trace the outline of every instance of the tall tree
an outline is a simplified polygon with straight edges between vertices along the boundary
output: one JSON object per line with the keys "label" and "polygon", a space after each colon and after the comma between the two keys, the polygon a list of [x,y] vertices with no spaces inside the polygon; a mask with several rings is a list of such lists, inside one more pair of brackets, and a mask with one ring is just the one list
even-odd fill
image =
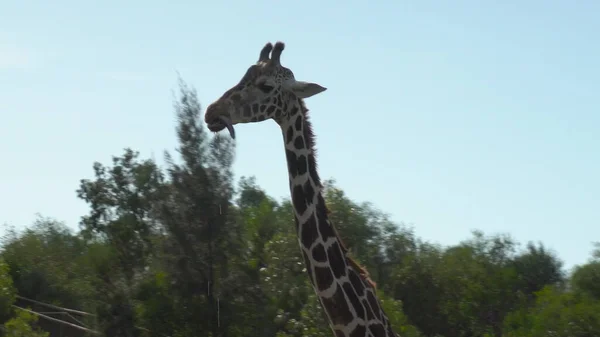
{"label": "tall tree", "polygon": [[600,244],[596,243],[594,251],[593,250],[591,260],[586,264],[575,267],[575,268],[571,277],[571,284],[575,291],[586,294],[591,297],[599,301],[600,301]]}
{"label": "tall tree", "polygon": [[233,158],[233,143],[228,139],[221,137],[209,138],[202,124],[201,109],[195,90],[189,88],[184,82],[180,81],[179,97],[175,105],[176,114],[178,119],[177,132],[179,143],[177,150],[181,158],[180,162],[176,162],[169,153],[165,154],[168,165],[168,197],[162,202],[158,216],[168,235],[165,245],[170,273],[177,288],[178,296],[182,302],[178,305],[187,306],[188,310],[180,312],[190,324],[190,331],[210,331],[213,337],[223,336],[234,319],[234,290],[239,288],[236,284],[236,269],[232,267],[236,257],[240,255],[242,244],[239,230],[234,214],[231,210],[233,193],[231,165]]}
{"label": "tall tree", "polygon": [[90,207],[90,214],[82,217],[81,224],[84,237],[91,240],[108,242],[116,251],[122,273],[129,286],[134,276],[148,264],[147,260],[152,253],[151,237],[153,232],[157,229],[152,213],[154,207],[161,198],[164,190],[162,174],[153,160],[139,160],[139,153],[127,148],[122,156],[112,157],[112,166],[106,167],[97,161],[93,166],[95,178],[91,180],[83,179],[77,192],[78,197],[88,203]]}
{"label": "tall tree", "polygon": [[542,243],[536,245],[531,242],[527,244],[526,250],[514,258],[511,264],[514,268],[518,278],[517,285],[517,290],[528,298],[533,299],[536,292],[542,290],[545,286],[550,285],[560,286],[564,284],[565,276],[562,270],[563,263],[551,252],[546,249]]}
{"label": "tall tree", "polygon": [[138,336],[140,332],[137,328],[132,297],[136,287],[135,280],[145,272],[151,262],[151,258],[154,254],[152,239],[158,232],[159,228],[153,215],[156,205],[164,196],[165,190],[162,173],[152,159],[140,160],[138,152],[125,148],[123,155],[112,157],[112,165],[107,167],[98,162],[93,164],[94,180],[82,179],[76,195],[90,205],[90,213],[81,218],[82,235],[91,247],[89,260],[96,275],[96,289],[102,289],[105,295],[97,305],[98,320],[103,332],[112,336]]}

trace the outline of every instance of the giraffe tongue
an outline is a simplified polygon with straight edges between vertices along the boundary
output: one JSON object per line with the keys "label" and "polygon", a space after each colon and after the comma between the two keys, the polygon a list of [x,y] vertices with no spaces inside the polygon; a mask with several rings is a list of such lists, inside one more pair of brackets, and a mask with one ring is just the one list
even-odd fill
{"label": "giraffe tongue", "polygon": [[223,116],[220,116],[219,119],[226,127],[232,139],[235,139],[235,131],[231,122],[229,119]]}

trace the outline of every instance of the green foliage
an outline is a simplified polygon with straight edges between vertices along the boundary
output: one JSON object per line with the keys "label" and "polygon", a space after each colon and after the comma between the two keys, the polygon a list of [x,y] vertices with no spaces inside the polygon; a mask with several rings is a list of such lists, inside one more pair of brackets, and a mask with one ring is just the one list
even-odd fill
{"label": "green foliage", "polygon": [[536,294],[535,303],[530,310],[523,309],[517,310],[506,317],[505,337],[543,337],[547,336],[566,337],[577,337],[600,336],[600,302],[591,298],[568,292],[553,287],[548,286]]}
{"label": "green foliage", "polygon": [[590,296],[596,300],[600,300],[600,260],[595,260],[587,264],[581,266],[577,266],[573,274],[572,279],[572,284],[575,290]]}
{"label": "green foliage", "polygon": [[535,293],[547,285],[554,285],[561,286],[564,282],[564,274],[562,271],[562,262],[551,253],[547,251],[543,245],[536,246],[529,242],[526,252],[514,258],[511,264],[517,274],[518,280],[518,289],[521,289],[524,295],[531,297]]}
{"label": "green foliage", "polygon": [[35,324],[38,320],[38,317],[28,312],[22,310],[18,310],[13,318],[4,323],[3,327],[4,333],[3,335],[9,337],[47,337],[51,334],[42,330],[35,326]]}
{"label": "green foliage", "polygon": [[47,218],[39,218],[32,227],[20,233],[12,231],[4,238],[2,256],[4,260],[10,267],[10,275],[14,282],[18,294],[24,297],[37,299],[45,302],[82,310],[89,309],[88,305],[90,300],[96,295],[91,282],[89,266],[81,262],[86,258],[86,247],[81,237],[73,233],[62,223]]}
{"label": "green foliage", "polygon": [[121,157],[112,157],[112,166],[107,167],[97,162],[93,165],[95,180],[81,180],[80,187],[77,191],[77,196],[90,205],[90,214],[82,217],[82,235],[87,241],[108,242],[114,248],[118,261],[118,268],[124,277],[126,282],[130,283],[138,270],[144,267],[147,259],[152,252],[151,234],[156,230],[155,219],[151,217],[155,204],[161,197],[164,190],[162,174],[152,160],[139,161],[139,153],[127,148]]}
{"label": "green foliage", "polygon": [[541,246],[528,245],[527,250],[517,253],[517,245],[510,237],[502,235],[487,237],[482,232],[475,232],[472,238],[458,245],[444,249],[424,243],[418,243],[405,252],[403,258],[393,272],[393,284],[386,287],[395,298],[402,300],[407,317],[427,336],[501,335],[505,316],[517,306],[527,306],[535,297],[535,292],[549,284],[562,284],[564,277],[560,269],[561,263]]}
{"label": "green foliage", "polygon": [[402,302],[394,299],[386,295],[383,291],[379,290],[377,294],[380,299],[383,308],[387,315],[394,330],[402,336],[405,337],[419,337],[423,336],[419,330],[415,326],[411,325],[408,319],[404,313]]}
{"label": "green foliage", "polygon": [[5,318],[11,311],[11,305],[15,302],[16,296],[16,290],[9,272],[10,270],[9,265],[2,259],[0,259],[0,318]]}

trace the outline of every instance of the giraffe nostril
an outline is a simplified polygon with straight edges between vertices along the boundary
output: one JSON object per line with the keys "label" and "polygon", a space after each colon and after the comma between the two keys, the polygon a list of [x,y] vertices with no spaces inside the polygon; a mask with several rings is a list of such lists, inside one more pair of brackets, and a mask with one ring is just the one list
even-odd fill
{"label": "giraffe nostril", "polygon": [[210,104],[206,109],[205,115],[204,118],[205,122],[208,124],[213,121],[218,114],[217,112],[218,108],[215,101],[215,103]]}

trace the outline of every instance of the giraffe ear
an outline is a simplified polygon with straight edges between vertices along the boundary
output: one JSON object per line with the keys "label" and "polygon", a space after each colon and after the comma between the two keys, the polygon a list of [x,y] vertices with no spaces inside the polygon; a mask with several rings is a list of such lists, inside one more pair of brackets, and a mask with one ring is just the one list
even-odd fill
{"label": "giraffe ear", "polygon": [[286,83],[285,88],[291,91],[300,98],[307,98],[316,95],[328,89],[319,85],[319,84],[301,81],[294,80]]}

